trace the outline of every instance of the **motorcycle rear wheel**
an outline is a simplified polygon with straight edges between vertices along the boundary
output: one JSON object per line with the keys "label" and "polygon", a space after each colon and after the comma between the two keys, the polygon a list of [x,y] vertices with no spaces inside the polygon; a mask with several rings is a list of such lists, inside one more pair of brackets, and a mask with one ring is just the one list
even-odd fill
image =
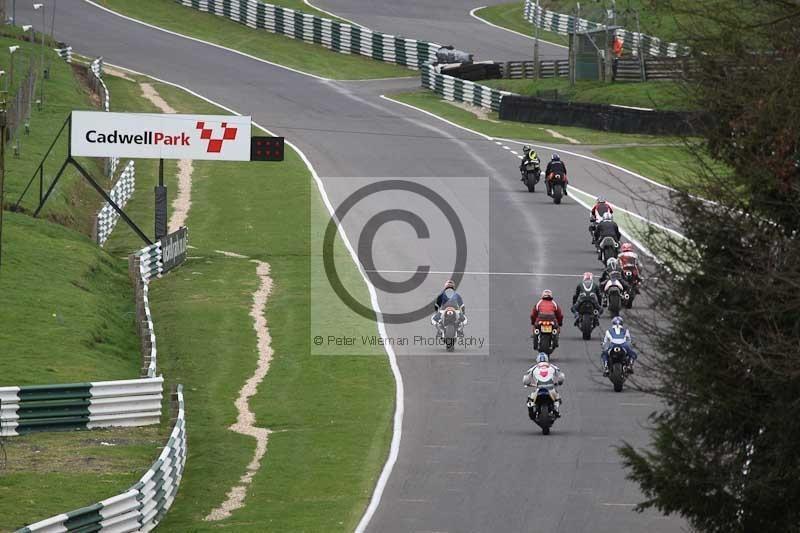
{"label": "motorcycle rear wheel", "polygon": [[613,363],[611,371],[611,377],[615,392],[620,392],[623,390],[624,376],[624,370],[621,363]]}
{"label": "motorcycle rear wheel", "polygon": [[552,186],[552,192],[553,202],[557,205],[561,203],[562,195],[562,186],[557,183]]}
{"label": "motorcycle rear wheel", "polygon": [[593,329],[592,325],[593,319],[592,315],[588,313],[584,313],[581,318],[581,324],[582,338],[587,341],[591,339],[591,334]]}

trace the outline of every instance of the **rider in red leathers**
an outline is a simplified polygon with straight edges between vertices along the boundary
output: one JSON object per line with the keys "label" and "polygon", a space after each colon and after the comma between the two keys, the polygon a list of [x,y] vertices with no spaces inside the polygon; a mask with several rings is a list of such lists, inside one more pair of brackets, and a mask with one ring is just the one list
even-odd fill
{"label": "rider in red leathers", "polygon": [[[547,289],[542,292],[541,298],[532,309],[531,314],[531,323],[535,330],[539,321],[544,319],[556,321],[560,330],[563,324],[563,314],[559,305],[554,301],[551,289]],[[558,346],[558,336],[554,336],[554,345]]]}
{"label": "rider in red leathers", "polygon": [[634,287],[638,285],[640,277],[640,264],[638,254],[633,251],[633,244],[625,242],[621,246],[618,258],[621,269],[625,272],[631,271],[631,283]]}

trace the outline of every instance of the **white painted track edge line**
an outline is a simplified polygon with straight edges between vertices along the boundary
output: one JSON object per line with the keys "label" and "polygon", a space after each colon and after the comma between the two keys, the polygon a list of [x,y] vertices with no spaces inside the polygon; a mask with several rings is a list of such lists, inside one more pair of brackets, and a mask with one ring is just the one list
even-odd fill
{"label": "white painted track edge line", "polygon": [[356,22],[336,14],[330,11],[326,10],[314,5],[308,0],[303,0],[304,4],[314,9],[331,16],[363,29],[368,29],[368,28]]}
{"label": "white painted track edge line", "polygon": [[98,4],[92,0],[83,0],[84,2],[109,13],[134,23],[172,35],[237,54],[266,64],[293,72],[301,75],[308,76],[321,81],[337,81],[332,79],[320,76],[307,72],[266,60],[238,50],[190,36],[160,27],[120,13],[111,9]]}
{"label": "white painted track edge line", "polygon": [[[388,456],[375,487],[369,503],[355,531],[360,533],[365,530],[380,503],[384,491],[398,457],[400,444],[402,436],[402,425],[404,414],[404,385],[393,347],[390,343],[383,343],[396,384],[395,405],[395,411],[393,417],[393,432]],[[335,211],[327,194],[323,183],[313,165],[303,151],[289,141],[285,141],[300,157],[306,165],[315,181],[323,201],[330,215],[336,224],[339,234],[368,289],[371,302],[378,316],[376,323],[379,334],[384,338],[389,338],[383,321],[376,291],[365,272],[340,222],[335,215]],[[180,85],[124,67],[108,63],[111,67],[123,69],[134,74],[145,76],[162,83],[181,89],[194,96],[233,114],[241,116],[241,113],[216,102],[192,90]],[[251,122],[254,126],[268,134],[273,135],[270,131],[257,123]]]}
{"label": "white painted track edge line", "polygon": [[[490,22],[477,15],[476,12],[489,6],[481,6],[470,10],[469,15],[474,18],[492,27],[506,31],[531,40],[535,40],[534,36],[530,36]],[[551,42],[544,39],[540,37],[540,41],[548,44],[549,45],[565,49],[568,49],[568,46],[563,45]]]}

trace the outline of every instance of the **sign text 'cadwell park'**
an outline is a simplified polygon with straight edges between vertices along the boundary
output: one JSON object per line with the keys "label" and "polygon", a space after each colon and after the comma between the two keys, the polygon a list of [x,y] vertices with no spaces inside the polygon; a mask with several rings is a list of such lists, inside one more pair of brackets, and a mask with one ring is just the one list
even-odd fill
{"label": "sign text 'cadwell park'", "polygon": [[150,158],[159,159],[191,159],[249,161],[251,154],[251,118],[247,116],[189,115],[173,114],[120,113],[73,111],[71,126],[71,152],[73,156]]}

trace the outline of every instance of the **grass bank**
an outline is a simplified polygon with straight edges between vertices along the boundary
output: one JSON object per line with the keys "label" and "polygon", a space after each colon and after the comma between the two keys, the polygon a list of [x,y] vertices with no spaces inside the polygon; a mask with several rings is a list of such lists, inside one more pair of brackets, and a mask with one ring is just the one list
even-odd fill
{"label": "grass bank", "polygon": [[584,144],[668,143],[663,137],[637,135],[617,134],[581,128],[504,121],[500,121],[496,112],[487,113],[476,109],[472,111],[464,109],[442,99],[437,95],[429,91],[422,90],[413,92],[386,95],[393,99],[425,110],[458,124],[494,137],[502,137],[522,140],[539,141],[555,144],[570,142],[564,136]]}
{"label": "grass bank", "polygon": [[524,79],[506,79],[484,80],[479,83],[501,90],[513,92],[518,94],[536,96],[541,91],[557,91],[558,100],[591,103],[609,104],[668,110],[680,110],[689,108],[685,92],[676,82],[656,81],[640,83],[606,83],[599,81],[578,81],[573,88],[565,77],[536,80]]}
{"label": "grass bank", "polygon": [[40,433],[10,438],[5,443],[8,458],[0,478],[0,531],[11,531],[36,521],[99,501],[126,490],[138,480],[157,456],[164,443],[158,427],[142,428],[120,428],[64,433]]}
{"label": "grass bank", "polygon": [[[511,2],[486,7],[476,10],[474,14],[480,18],[494,24],[528,36],[533,36],[533,25],[524,19],[524,2]],[[540,30],[539,37],[541,40],[564,46],[568,46],[568,41],[567,36],[552,32]]]}
{"label": "grass bank", "polygon": [[245,26],[215,15],[204,13],[192,8],[182,6],[173,0],[101,0],[101,4],[120,13],[157,26],[241,51],[269,61],[328,78],[347,80],[413,76],[413,71],[403,67],[358,56],[333,52],[321,46]]}

